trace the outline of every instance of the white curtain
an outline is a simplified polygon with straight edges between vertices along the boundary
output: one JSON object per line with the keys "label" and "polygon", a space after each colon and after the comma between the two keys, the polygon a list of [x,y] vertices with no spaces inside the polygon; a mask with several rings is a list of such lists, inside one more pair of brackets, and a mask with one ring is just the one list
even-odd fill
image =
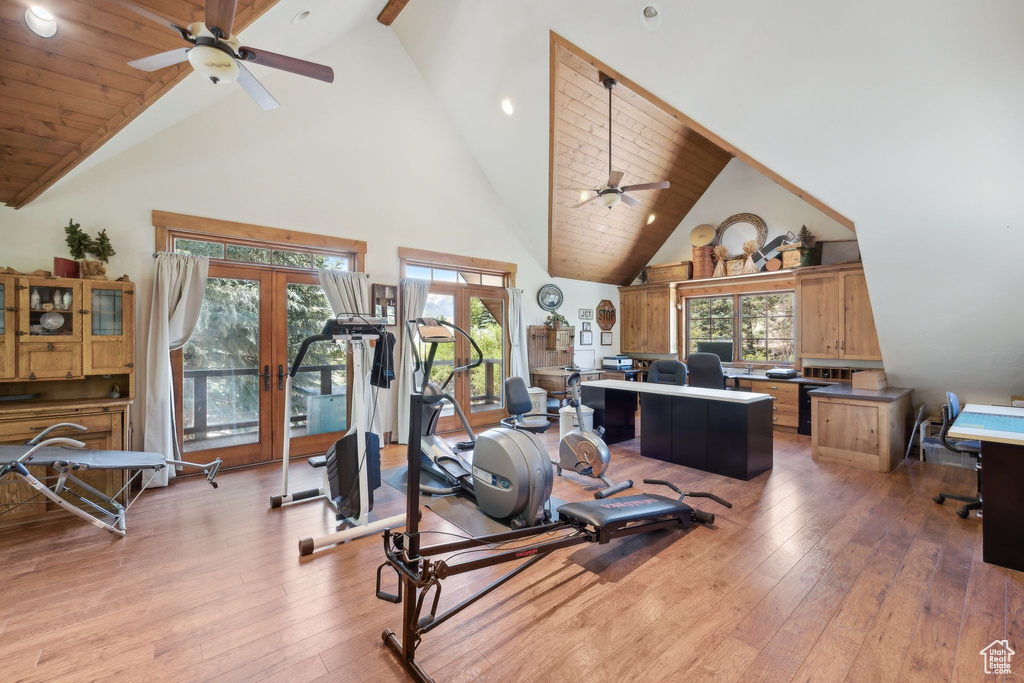
{"label": "white curtain", "polygon": [[523,290],[515,288],[508,288],[509,332],[511,346],[510,351],[510,376],[521,376],[529,387],[530,385],[530,378],[528,358],[528,344],[527,329],[522,302]]}
{"label": "white curtain", "polygon": [[411,396],[413,389],[413,371],[414,365],[412,341],[405,322],[423,315],[429,292],[430,281],[403,277],[401,281],[401,315],[398,321],[401,341],[399,346],[401,350],[400,358],[396,360],[397,372],[396,370],[397,385],[394,415],[392,426],[392,438],[397,438],[399,444],[407,444],[410,419]]}
{"label": "white curtain", "polygon": [[[318,273],[319,281],[335,315],[346,313],[355,313],[367,315],[370,313],[370,287],[365,273],[320,269]],[[369,375],[372,370],[373,351],[367,342],[363,347],[361,358],[363,373],[362,382],[365,423],[360,426],[366,432],[381,433],[380,406],[377,402],[377,411],[374,411],[373,390],[369,382]]]}
{"label": "white curtain", "polygon": [[[173,416],[173,393],[170,352],[183,347],[195,329],[202,305],[209,268],[209,258],[181,254],[161,253],[156,256],[150,324],[147,348],[144,435],[144,450],[161,454],[166,458],[175,458],[176,449]],[[150,486],[166,486],[170,477],[174,476],[173,468],[167,467],[155,474],[150,481]]]}

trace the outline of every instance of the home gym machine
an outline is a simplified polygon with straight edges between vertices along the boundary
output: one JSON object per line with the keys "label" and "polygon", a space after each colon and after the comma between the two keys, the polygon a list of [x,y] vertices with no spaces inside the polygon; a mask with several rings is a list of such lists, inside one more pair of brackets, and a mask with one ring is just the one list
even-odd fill
{"label": "home gym machine", "polygon": [[[420,434],[425,398],[421,393],[413,393],[411,403],[409,442],[407,458],[409,470],[405,532],[400,534],[387,528],[384,533],[385,561],[377,569],[376,594],[379,599],[403,605],[401,635],[388,628],[381,634],[385,644],[410,676],[421,683],[433,681],[416,660],[416,651],[424,635],[441,625],[475,602],[556,550],[588,543],[604,544],[616,538],[659,529],[688,529],[693,523],[714,524],[714,515],[691,507],[682,501],[686,497],[711,499],[728,508],[731,504],[712,494],[703,492],[682,492],[671,482],[651,479],[644,483],[667,486],[678,494],[678,499],[645,493],[604,500],[592,500],[561,505],[558,509],[559,521],[500,533],[431,545],[422,545],[419,527],[419,509],[420,455],[416,437]],[[516,560],[523,562],[490,584],[442,612],[438,612],[442,582],[447,577]],[[435,556],[469,549],[492,551],[488,556],[456,561],[452,558],[433,560]],[[382,590],[382,571],[389,566],[397,573],[398,585],[395,594]],[[508,547],[514,541],[531,541],[522,545]],[[549,469],[553,465],[544,457]]]}
{"label": "home gym machine", "polygon": [[[322,498],[334,510],[338,524],[336,532],[324,536],[302,538],[299,542],[300,556],[308,555],[318,549],[378,532],[404,523],[404,516],[397,515],[370,523],[368,517],[373,505],[373,491],[380,487],[379,435],[364,432],[366,409],[364,393],[365,379],[362,363],[362,349],[370,339],[380,344],[387,343],[386,321],[382,318],[357,314],[342,314],[327,321],[322,332],[303,341],[285,380],[284,436],[282,462],[282,494],[270,497],[271,508],[278,508],[286,504]],[[322,483],[320,487],[292,493],[288,490],[288,473],[290,458],[291,396],[292,383],[310,346],[319,342],[348,343],[352,361],[352,423],[348,432],[331,447],[325,455],[308,458],[308,463],[322,472]]]}
{"label": "home gym machine", "polygon": [[[479,509],[492,518],[506,522],[515,528],[533,526],[550,520],[549,500],[553,483],[552,471],[544,446],[535,434],[499,427],[475,435],[462,409],[446,389],[457,372],[471,370],[481,364],[483,355],[478,345],[466,331],[447,321],[433,318],[420,318],[406,322],[414,354],[414,391],[423,398],[419,404],[418,429],[410,437],[420,448],[419,465],[443,485],[433,486],[417,482],[418,491],[432,495],[463,494],[473,499]],[[431,374],[439,347],[456,344],[456,333],[466,338],[476,354],[476,361],[462,366],[454,366],[442,384],[431,381]],[[436,434],[437,423],[445,403],[453,407],[471,440],[452,447],[445,439]],[[417,338],[429,346],[424,359],[419,354]]]}

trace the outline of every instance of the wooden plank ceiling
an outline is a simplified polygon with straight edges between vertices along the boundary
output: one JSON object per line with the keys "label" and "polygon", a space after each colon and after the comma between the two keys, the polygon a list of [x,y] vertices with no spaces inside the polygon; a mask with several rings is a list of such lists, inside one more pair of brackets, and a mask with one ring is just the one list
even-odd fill
{"label": "wooden plank ceiling", "polygon": [[[693,129],[686,118],[557,35],[552,35],[551,74],[551,191],[549,211],[549,273],[554,276],[624,285],[631,283],[731,159],[733,155]],[[578,209],[571,208],[580,201],[580,192],[570,188],[598,188],[608,179],[608,92],[602,84],[602,72],[619,80],[613,92],[612,167],[625,173],[622,185],[669,180],[669,189],[637,192],[632,195],[642,203],[633,208],[623,202],[609,210],[598,200]]]}
{"label": "wooden plank ceiling", "polygon": [[[42,38],[29,31],[24,18],[27,4],[11,0],[0,0],[0,201],[19,209],[61,178],[189,73],[188,63],[149,73],[128,67],[127,61],[186,46],[178,35],[106,0],[64,0],[42,4],[55,15],[59,28],[53,38]],[[139,4],[183,25],[203,18],[205,4],[200,0],[136,0]],[[273,6],[278,0],[238,0],[234,30],[237,34]]]}

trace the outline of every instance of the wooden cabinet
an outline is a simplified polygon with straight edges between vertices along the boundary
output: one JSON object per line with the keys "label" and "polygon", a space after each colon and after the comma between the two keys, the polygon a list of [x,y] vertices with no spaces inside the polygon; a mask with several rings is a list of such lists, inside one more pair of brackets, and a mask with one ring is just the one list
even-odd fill
{"label": "wooden cabinet", "polygon": [[769,380],[754,380],[740,379],[739,384],[740,388],[745,388],[755,393],[763,393],[772,396],[772,414],[773,426],[795,431],[799,423],[799,384],[794,382],[788,382]]}
{"label": "wooden cabinet", "polygon": [[574,327],[571,326],[565,327],[564,326],[557,329],[548,328],[547,333],[547,351],[565,351],[573,348],[575,333]]}
{"label": "wooden cabinet", "polygon": [[902,461],[907,441],[911,407],[910,394],[908,390],[905,395],[893,401],[882,401],[859,399],[855,397],[821,397],[812,395],[812,459],[880,472],[890,472]]}
{"label": "wooden cabinet", "polygon": [[620,288],[620,311],[622,324],[620,331],[620,350],[625,353],[671,354],[677,351],[676,326],[676,286],[670,285],[644,285]]}
{"label": "wooden cabinet", "polygon": [[816,268],[799,271],[796,278],[796,293],[798,313],[798,357],[812,359],[882,360],[864,274],[860,265],[835,268],[821,269]]}
{"label": "wooden cabinet", "polygon": [[[118,450],[127,446],[131,399],[95,399],[97,400],[35,402],[0,405],[0,443],[22,445],[49,426],[61,422],[74,422],[87,428],[85,433],[70,428],[53,431],[52,436],[71,436],[86,443],[88,448]],[[0,518],[0,527],[46,518],[55,514],[68,514],[50,502],[39,503],[39,496],[33,502],[11,510]],[[74,475],[86,483],[111,496],[123,487],[125,472],[116,470],[101,470],[91,471],[79,470]],[[17,480],[0,487],[0,510],[6,510],[16,503],[31,500],[36,492],[25,482]],[[45,468],[29,466],[29,470],[39,478],[51,475]]]}
{"label": "wooden cabinet", "polygon": [[128,394],[132,394],[132,381],[134,364],[134,283],[126,282],[11,276],[0,276],[0,381],[74,380],[89,376],[117,375],[129,377]]}

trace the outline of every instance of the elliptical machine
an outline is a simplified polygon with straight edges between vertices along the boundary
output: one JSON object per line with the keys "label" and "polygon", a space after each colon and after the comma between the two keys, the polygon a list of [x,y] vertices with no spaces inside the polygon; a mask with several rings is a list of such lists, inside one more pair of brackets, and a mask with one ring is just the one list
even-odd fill
{"label": "elliptical machine", "polygon": [[[422,395],[420,446],[421,469],[445,484],[439,487],[420,483],[419,491],[433,495],[464,494],[474,499],[479,509],[490,517],[507,522],[515,529],[545,523],[551,519],[549,501],[553,484],[553,469],[545,448],[536,435],[503,427],[493,428],[475,436],[462,409],[447,390],[457,372],[469,371],[481,364],[483,357],[481,349],[466,331],[447,321],[431,318],[418,318],[406,322],[411,341],[418,338],[429,346],[425,359],[421,359],[417,342],[412,342],[415,364],[413,371],[414,392]],[[455,366],[440,385],[430,379],[438,347],[454,343],[458,333],[469,341],[476,358],[465,365]],[[445,403],[452,406],[470,439],[454,448],[436,433],[437,423]]]}

